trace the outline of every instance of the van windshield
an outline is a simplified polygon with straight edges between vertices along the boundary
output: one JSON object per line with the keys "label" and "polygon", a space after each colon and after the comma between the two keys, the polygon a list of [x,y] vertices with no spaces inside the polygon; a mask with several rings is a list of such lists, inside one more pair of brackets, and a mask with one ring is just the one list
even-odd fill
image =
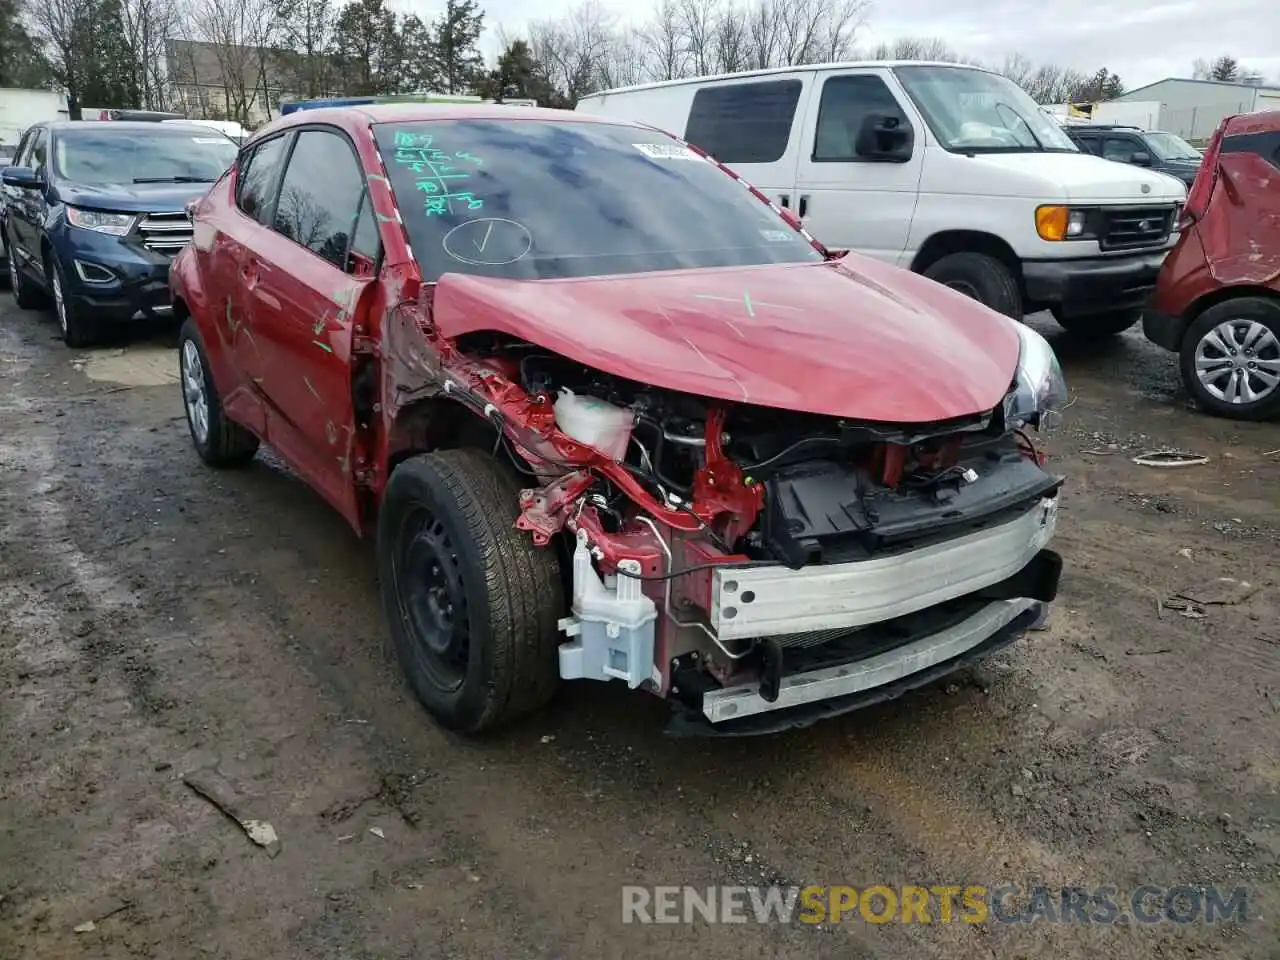
{"label": "van windshield", "polygon": [[1058,152],[1079,152],[1078,148],[1054,121],[1021,88],[1005,77],[979,70],[944,66],[905,66],[895,68],[895,73],[933,132],[946,150],[959,153]]}
{"label": "van windshield", "polygon": [[796,230],[719,167],[665,134],[644,128],[600,122],[527,120],[502,118],[377,124],[375,135],[415,257],[426,281],[454,272],[519,279],[567,278],[680,269],[821,261],[823,256]]}

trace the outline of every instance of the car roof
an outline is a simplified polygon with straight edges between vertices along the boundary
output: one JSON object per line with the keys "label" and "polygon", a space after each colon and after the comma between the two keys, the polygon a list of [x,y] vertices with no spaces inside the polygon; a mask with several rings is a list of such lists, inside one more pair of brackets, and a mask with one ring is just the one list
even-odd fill
{"label": "car roof", "polygon": [[388,103],[319,108],[295,111],[269,125],[274,130],[313,123],[334,123],[358,117],[371,124],[441,120],[534,120],[568,122],[599,123],[644,127],[644,124],[559,109],[491,104],[474,104]]}
{"label": "car roof", "polygon": [[88,121],[56,120],[33,124],[32,127],[44,127],[53,132],[61,132],[81,130],[90,130],[96,132],[104,130],[122,133],[135,133],[160,129],[166,132],[190,132],[194,134],[202,133],[206,135],[212,132],[218,132],[213,128],[190,122],[180,123],[162,124],[156,121]]}

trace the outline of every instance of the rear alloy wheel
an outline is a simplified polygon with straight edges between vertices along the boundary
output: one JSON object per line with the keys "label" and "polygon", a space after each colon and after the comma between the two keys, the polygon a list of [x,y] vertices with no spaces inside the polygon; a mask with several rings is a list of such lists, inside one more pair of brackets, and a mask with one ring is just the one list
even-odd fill
{"label": "rear alloy wheel", "polygon": [[76,348],[88,346],[95,340],[93,324],[70,298],[61,266],[54,257],[51,273],[51,284],[55,311],[59,325],[62,338],[68,346]]}
{"label": "rear alloy wheel", "polygon": [[18,307],[26,310],[35,309],[40,306],[40,299],[36,290],[29,286],[23,278],[18,263],[17,253],[10,247],[8,262],[8,269],[10,290]]}
{"label": "rear alloy wheel", "polygon": [[1217,304],[1202,313],[1188,328],[1180,352],[1180,367],[1185,387],[1207,411],[1236,420],[1263,420],[1280,414],[1280,303],[1261,297],[1243,297]]}
{"label": "rear alloy wheel", "polygon": [[923,275],[982,303],[995,311],[1020,321],[1023,315],[1023,305],[1017,280],[1012,272],[1003,262],[987,254],[971,252],[960,252],[944,256],[926,268]]}
{"label": "rear alloy wheel", "polygon": [[1130,309],[1074,316],[1060,315],[1058,311],[1054,311],[1054,318],[1062,328],[1075,336],[1086,339],[1102,339],[1115,336],[1130,328],[1140,320],[1142,313],[1141,309]]}
{"label": "rear alloy wheel", "polygon": [[558,620],[564,611],[564,592],[553,547],[535,547],[528,533],[515,529],[520,485],[502,465],[485,452],[471,449],[452,449],[411,457],[392,471],[379,512],[377,551],[382,600],[397,656],[418,699],[442,726],[471,735],[485,731],[542,706],[553,694],[558,682]]}
{"label": "rear alloy wheel", "polygon": [[183,325],[179,338],[180,379],[186,416],[194,447],[199,455],[207,464],[217,467],[240,466],[252,460],[259,446],[259,439],[242,426],[226,418],[221,407],[220,399],[210,373],[206,355],[194,322],[189,319]]}

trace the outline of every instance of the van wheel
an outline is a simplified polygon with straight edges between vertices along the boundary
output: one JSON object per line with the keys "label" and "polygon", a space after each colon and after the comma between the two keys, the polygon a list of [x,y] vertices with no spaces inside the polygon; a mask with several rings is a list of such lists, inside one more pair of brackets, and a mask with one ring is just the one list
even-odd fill
{"label": "van wheel", "polygon": [[415,456],[399,464],[390,476],[379,513],[377,547],[382,603],[399,660],[418,699],[444,727],[474,735],[541,707],[554,694],[558,681],[558,620],[564,610],[564,592],[554,548],[535,546],[528,534],[515,529],[520,483],[487,453],[472,449],[453,449]]}
{"label": "van wheel", "polygon": [[944,256],[925,269],[923,275],[982,303],[995,311],[1020,321],[1023,315],[1023,304],[1016,278],[1004,263],[990,255],[972,252],[960,252]]}
{"label": "van wheel", "polygon": [[226,418],[210,370],[204,347],[200,340],[194,320],[187,318],[179,334],[179,370],[185,411],[194,447],[204,462],[215,467],[240,466],[252,460],[259,448],[259,439],[244,427]]}
{"label": "van wheel", "polygon": [[1055,310],[1053,314],[1055,319],[1062,328],[1076,336],[1089,339],[1100,339],[1117,335],[1130,328],[1141,319],[1142,309],[1129,309],[1124,310],[1074,316],[1061,315]]}
{"label": "van wheel", "polygon": [[1238,420],[1263,420],[1280,414],[1280,303],[1260,297],[1242,297],[1218,304],[1204,311],[1189,327],[1183,339],[1180,354],[1180,369],[1185,386],[1203,408],[1216,415]]}

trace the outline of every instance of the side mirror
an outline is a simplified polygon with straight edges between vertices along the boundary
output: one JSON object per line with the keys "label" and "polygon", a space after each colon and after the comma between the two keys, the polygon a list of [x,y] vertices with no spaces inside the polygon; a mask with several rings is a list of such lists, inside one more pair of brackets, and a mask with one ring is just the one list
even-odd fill
{"label": "side mirror", "polygon": [[24,189],[39,189],[42,185],[40,178],[35,171],[28,167],[9,166],[0,171],[0,180],[4,185]]}
{"label": "side mirror", "polygon": [[1151,166],[1152,162],[1152,157],[1147,151],[1137,151],[1132,154],[1130,162],[1135,165],[1147,167]]}
{"label": "side mirror", "polygon": [[906,162],[912,155],[914,137],[911,129],[900,116],[871,113],[864,118],[857,136],[855,151],[858,157],[865,160],[892,162]]}
{"label": "side mirror", "polygon": [[781,207],[780,211],[782,218],[788,222],[792,226],[798,230],[802,228],[802,222],[797,214],[788,207]]}

